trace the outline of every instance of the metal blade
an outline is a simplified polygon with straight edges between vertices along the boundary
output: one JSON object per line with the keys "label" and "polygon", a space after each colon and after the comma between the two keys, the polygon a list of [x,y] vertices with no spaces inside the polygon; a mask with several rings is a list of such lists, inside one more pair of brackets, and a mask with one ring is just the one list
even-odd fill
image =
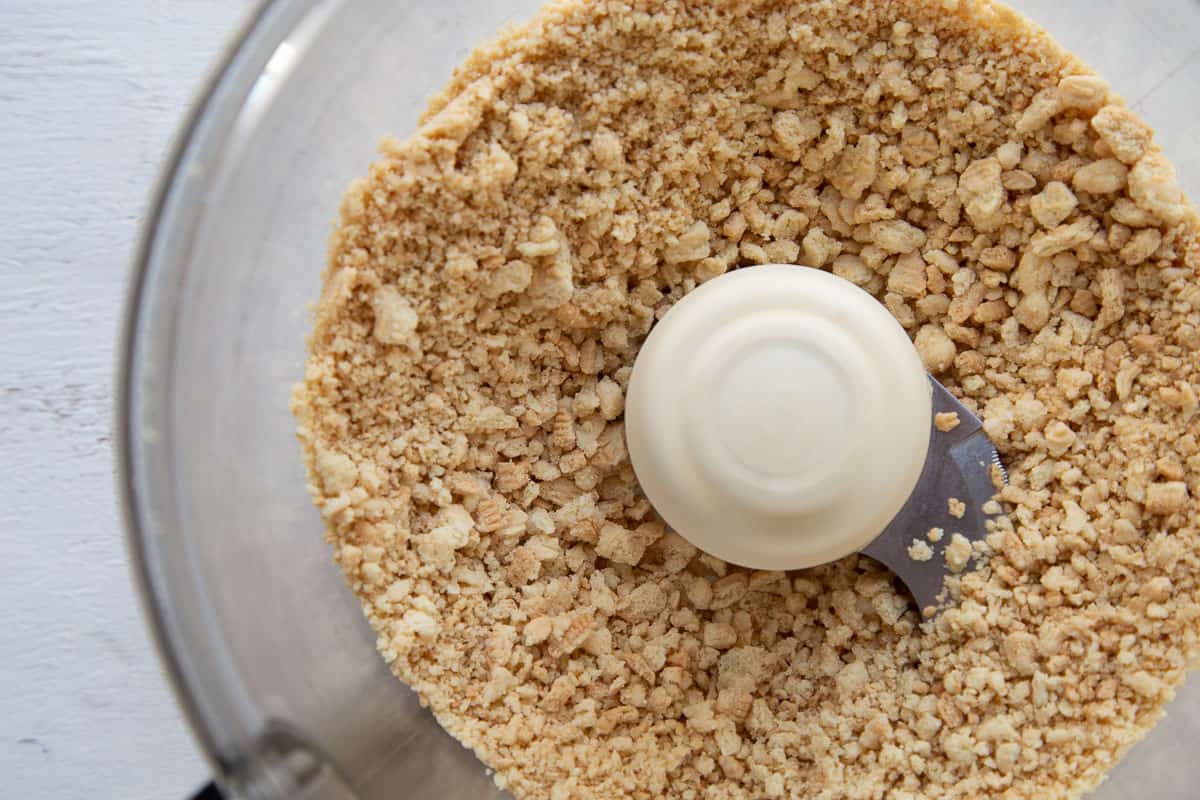
{"label": "metal blade", "polygon": [[[937,608],[946,577],[952,574],[946,565],[945,550],[954,533],[960,533],[973,543],[987,535],[986,521],[990,518],[981,507],[998,492],[992,477],[995,468],[1004,483],[1008,480],[997,451],[983,431],[982,422],[931,376],[933,414],[953,412],[958,415],[959,425],[946,433],[932,427],[929,450],[918,484],[905,505],[879,536],[862,551],[891,569],[906,585],[921,611]],[[934,551],[929,561],[915,561],[908,552],[914,540],[924,541]],[[961,519],[950,515],[949,501],[952,497],[965,503],[965,511]],[[945,533],[939,542],[930,541],[926,536],[932,528],[941,528]]]}

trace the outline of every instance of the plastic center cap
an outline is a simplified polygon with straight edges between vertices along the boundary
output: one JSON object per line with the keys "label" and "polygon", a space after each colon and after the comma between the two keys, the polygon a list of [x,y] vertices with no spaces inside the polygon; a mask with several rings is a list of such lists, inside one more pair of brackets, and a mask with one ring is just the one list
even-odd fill
{"label": "plastic center cap", "polygon": [[805,267],[773,265],[739,270],[704,284],[675,305],[649,334],[635,365],[626,401],[626,428],[631,460],[643,490],[665,522],[702,549],[729,562],[757,568],[790,569],[812,566],[850,554],[870,543],[905,502],[917,483],[927,450],[931,420],[929,385],[920,361],[901,326],[870,295],[834,275]]}
{"label": "plastic center cap", "polygon": [[[732,313],[717,317],[724,324],[711,328],[691,358],[693,379],[686,409],[692,458],[709,481],[723,488],[733,500],[751,510],[773,513],[802,512],[829,502],[853,481],[838,479],[863,443],[859,440],[860,392],[872,383],[870,368],[854,343],[834,321],[811,314],[807,308],[769,308],[737,318]],[[729,296],[716,299],[722,302],[738,299]]]}
{"label": "plastic center cap", "polygon": [[[715,416],[715,428],[734,462],[770,488],[812,484],[828,471],[829,460],[839,460],[845,449],[845,434],[854,419],[850,381],[833,359],[798,342],[776,339],[747,350],[742,359],[732,362],[716,392],[712,408],[706,402],[704,410]],[[758,387],[773,384],[773,391],[764,392]]]}

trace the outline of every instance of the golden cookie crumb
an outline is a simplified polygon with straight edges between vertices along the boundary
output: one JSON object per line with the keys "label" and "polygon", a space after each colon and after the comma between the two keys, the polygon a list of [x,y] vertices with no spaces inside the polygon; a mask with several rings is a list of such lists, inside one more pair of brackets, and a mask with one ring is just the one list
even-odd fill
{"label": "golden cookie crumb", "polygon": [[910,559],[919,562],[925,562],[930,561],[933,557],[933,551],[927,542],[915,538],[907,549],[907,553]]}
{"label": "golden cookie crumb", "polygon": [[957,519],[961,519],[964,517],[966,509],[966,503],[957,498],[949,498],[947,502],[949,515]]}
{"label": "golden cookie crumb", "polygon": [[934,421],[935,427],[942,432],[948,432],[953,430],[959,426],[960,420],[957,412],[942,412],[935,414]]}
{"label": "golden cookie crumb", "polygon": [[[1199,653],[1200,531],[1192,473],[1200,461],[1200,300],[1198,223],[1151,131],[1101,79],[1020,18],[984,0],[681,2],[677,0],[555,0],[533,21],[473,53],[430,104],[414,136],[385,142],[380,159],[345,194],[294,409],[314,496],[337,561],[360,600],[390,667],[519,800],[829,797],[1080,797],[1143,735]],[[924,365],[979,416],[1012,473],[991,472],[1009,514],[994,516],[982,542],[950,534],[945,610],[915,609],[880,565],[860,556],[792,573],[751,572],[702,554],[658,519],[636,483],[623,436],[624,393],[641,341],[675,301],[714,276],[772,261],[830,270],[876,296],[911,336]]]}
{"label": "golden cookie crumb", "polygon": [[947,567],[953,572],[963,572],[972,554],[971,542],[960,533],[951,534],[951,539],[945,550],[945,559]]}

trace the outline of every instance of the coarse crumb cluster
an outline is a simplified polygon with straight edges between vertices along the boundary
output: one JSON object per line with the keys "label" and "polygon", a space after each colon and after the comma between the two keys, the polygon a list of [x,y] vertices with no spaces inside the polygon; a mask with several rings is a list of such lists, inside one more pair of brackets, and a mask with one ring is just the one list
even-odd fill
{"label": "coarse crumb cluster", "polygon": [[[925,798],[1073,799],[1090,788],[1154,722],[1200,651],[1200,415],[1199,223],[1148,129],[1101,80],[1025,20],[986,0],[561,0],[468,59],[407,140],[385,142],[381,159],[346,194],[315,321],[307,370],[293,402],[315,497],[336,552],[393,669],[516,797],[543,800],[607,798],[902,800]],[[888,572],[861,556],[797,573],[746,571],[700,553],[658,520],[637,486],[623,442],[623,395],[635,356],[653,321],[696,285],[734,269],[771,261],[828,269],[875,294],[909,332],[928,369],[980,416],[1009,468],[1006,521],[988,536],[988,563],[951,580],[956,604],[925,625]],[[962,569],[976,553],[943,531],[915,532],[911,553]]]}

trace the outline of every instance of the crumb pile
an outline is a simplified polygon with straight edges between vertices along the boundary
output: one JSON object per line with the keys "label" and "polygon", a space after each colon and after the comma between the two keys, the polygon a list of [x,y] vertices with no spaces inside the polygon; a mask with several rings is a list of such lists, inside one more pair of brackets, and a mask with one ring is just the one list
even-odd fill
{"label": "crumb pile", "polygon": [[[409,140],[385,142],[381,159],[346,195],[295,410],[316,497],[339,562],[362,601],[389,664],[517,798],[811,798],[815,800],[1079,797],[1154,723],[1197,654],[1200,629],[1200,400],[1200,226],[1149,130],[1102,81],[1020,17],[984,0],[728,0],[558,0],[532,22],[469,57]],[[656,318],[696,285],[732,269],[773,261],[828,269],[875,294],[910,333],[928,369],[980,416],[1008,465],[1007,521],[989,535],[990,562],[954,580],[955,606],[925,625],[889,574],[863,557],[797,573],[745,571],[700,553],[656,519],[629,466],[622,428],[623,394],[637,350]],[[913,532],[915,557],[954,557],[954,531]]]}

